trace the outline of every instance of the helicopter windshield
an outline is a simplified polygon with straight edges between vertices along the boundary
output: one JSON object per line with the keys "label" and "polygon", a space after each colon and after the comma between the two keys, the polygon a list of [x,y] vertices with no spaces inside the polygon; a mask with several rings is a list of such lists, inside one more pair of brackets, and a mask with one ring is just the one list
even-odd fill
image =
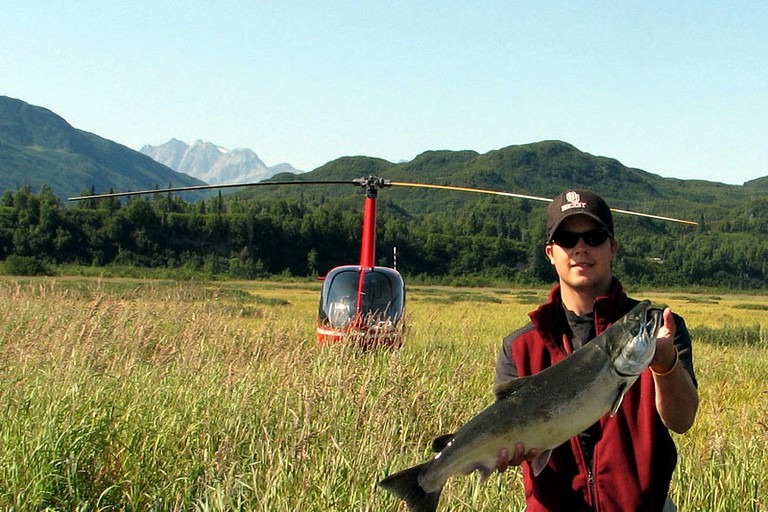
{"label": "helicopter windshield", "polygon": [[[398,271],[385,267],[366,268],[361,307],[361,315],[369,324],[383,322],[395,323],[401,318],[404,306],[405,294],[403,281]],[[333,327],[342,328],[349,326],[356,314],[360,266],[345,266],[334,269],[326,276],[321,297],[319,312],[320,321]]]}

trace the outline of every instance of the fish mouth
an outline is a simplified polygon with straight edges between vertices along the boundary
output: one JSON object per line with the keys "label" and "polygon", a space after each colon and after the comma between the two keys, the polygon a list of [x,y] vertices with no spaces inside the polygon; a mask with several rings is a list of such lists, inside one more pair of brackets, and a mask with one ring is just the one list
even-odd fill
{"label": "fish mouth", "polygon": [[636,327],[632,329],[634,341],[625,347],[620,357],[614,361],[614,369],[620,377],[630,378],[638,376],[647,366],[654,357],[656,346],[656,338],[663,321],[662,311],[658,309],[650,309],[650,303],[646,303],[635,318]]}
{"label": "fish mouth", "polygon": [[655,338],[660,328],[663,323],[663,312],[658,309],[647,310],[646,314],[645,333],[648,338]]}
{"label": "fish mouth", "polygon": [[644,364],[646,367],[654,357],[656,349],[656,345],[655,341],[659,330],[663,323],[663,312],[658,309],[648,309],[646,312],[646,320],[642,328],[643,332],[643,336],[649,343],[653,341],[653,350],[650,351]]}

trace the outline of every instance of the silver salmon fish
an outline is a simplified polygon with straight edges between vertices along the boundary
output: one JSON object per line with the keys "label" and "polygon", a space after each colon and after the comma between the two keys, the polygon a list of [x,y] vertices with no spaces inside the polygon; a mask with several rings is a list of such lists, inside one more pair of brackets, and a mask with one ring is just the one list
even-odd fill
{"label": "silver salmon fish", "polygon": [[650,301],[643,301],[598,336],[558,363],[534,375],[515,379],[494,389],[497,401],[471,419],[453,434],[439,438],[434,443],[442,448],[431,460],[386,477],[378,485],[405,500],[411,512],[436,512],[442,489],[450,476],[478,471],[486,479],[496,467],[498,453],[503,447],[512,450],[520,442],[528,449],[538,449],[540,454],[530,463],[535,474],[539,474],[547,464],[552,450],[585,430],[607,414],[616,414],[625,393],[647,367],[654,356],[658,331],[662,323],[661,311],[651,308]]}

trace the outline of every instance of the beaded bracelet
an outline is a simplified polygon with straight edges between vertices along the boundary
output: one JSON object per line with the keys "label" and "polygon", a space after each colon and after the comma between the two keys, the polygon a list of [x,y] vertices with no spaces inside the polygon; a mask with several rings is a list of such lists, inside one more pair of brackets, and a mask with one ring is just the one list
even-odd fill
{"label": "beaded bracelet", "polygon": [[651,368],[652,373],[656,376],[662,377],[670,374],[675,371],[679,364],[680,358],[679,351],[675,345],[675,357],[674,362],[670,369],[665,372],[656,372]]}

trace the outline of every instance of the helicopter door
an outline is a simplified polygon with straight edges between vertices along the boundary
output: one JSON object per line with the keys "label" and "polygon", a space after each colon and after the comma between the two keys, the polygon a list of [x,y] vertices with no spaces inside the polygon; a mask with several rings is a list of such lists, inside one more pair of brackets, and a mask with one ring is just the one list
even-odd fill
{"label": "helicopter door", "polygon": [[366,269],[366,271],[362,301],[361,315],[369,320],[369,325],[384,323],[393,325],[402,317],[404,305],[404,287],[401,275],[392,269],[384,267],[375,267],[371,269]]}
{"label": "helicopter door", "polygon": [[357,307],[357,294],[359,274],[357,266],[345,266],[332,269],[325,278],[321,295],[319,310],[319,323],[337,328],[344,328],[348,327],[355,315]]}

